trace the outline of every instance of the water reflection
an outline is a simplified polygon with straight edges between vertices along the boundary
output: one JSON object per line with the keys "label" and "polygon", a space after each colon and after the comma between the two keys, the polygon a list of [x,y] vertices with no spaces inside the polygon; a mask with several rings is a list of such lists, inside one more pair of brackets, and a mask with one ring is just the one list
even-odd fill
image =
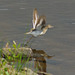
{"label": "water reflection", "polygon": [[34,68],[38,68],[38,74],[41,75],[46,75],[46,66],[47,68],[46,59],[45,58],[49,59],[53,57],[54,56],[50,56],[46,54],[43,50],[40,50],[32,49],[33,53],[33,58],[35,59],[34,62]]}

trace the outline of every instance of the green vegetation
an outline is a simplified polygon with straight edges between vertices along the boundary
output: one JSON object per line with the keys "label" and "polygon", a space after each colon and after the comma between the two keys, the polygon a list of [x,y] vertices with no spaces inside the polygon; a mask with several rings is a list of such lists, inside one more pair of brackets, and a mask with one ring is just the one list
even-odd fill
{"label": "green vegetation", "polygon": [[[11,54],[11,55],[5,53],[4,55],[4,59],[3,57],[2,48],[0,50],[0,75],[37,75],[37,74],[32,71],[24,66],[25,65],[27,65],[28,61],[29,63],[30,57],[27,57],[27,55],[24,55],[21,53],[16,54],[15,52],[18,50],[18,47],[19,49],[21,44],[19,44],[17,45],[15,41],[12,42],[15,43],[11,46],[11,50],[10,48],[8,49]],[[6,45],[6,48],[8,48],[8,42]],[[13,49],[14,47],[15,51],[14,53],[12,49]],[[32,74],[28,74],[31,72]],[[17,64],[17,65],[16,66],[16,64]],[[35,74],[33,74],[33,73],[34,73]]]}

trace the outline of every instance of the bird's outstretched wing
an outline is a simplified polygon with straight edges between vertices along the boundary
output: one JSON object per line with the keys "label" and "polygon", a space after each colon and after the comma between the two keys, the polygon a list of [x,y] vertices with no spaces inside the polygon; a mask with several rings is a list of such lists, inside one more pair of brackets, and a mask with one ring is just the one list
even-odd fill
{"label": "bird's outstretched wing", "polygon": [[45,26],[46,22],[46,17],[44,16],[40,16],[37,22],[36,26],[38,29],[39,25],[42,29],[42,26]]}
{"label": "bird's outstretched wing", "polygon": [[43,15],[39,17],[36,7],[33,12],[33,29],[41,29],[44,25],[45,27],[46,21],[46,17]]}

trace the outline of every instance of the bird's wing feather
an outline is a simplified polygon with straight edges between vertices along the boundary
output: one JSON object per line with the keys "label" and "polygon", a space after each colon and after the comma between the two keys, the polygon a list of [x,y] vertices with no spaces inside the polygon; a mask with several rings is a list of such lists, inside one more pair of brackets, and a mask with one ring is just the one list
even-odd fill
{"label": "bird's wing feather", "polygon": [[33,29],[35,29],[39,16],[38,15],[37,9],[35,8],[33,12]]}
{"label": "bird's wing feather", "polygon": [[40,16],[37,22],[36,27],[36,28],[40,28],[38,27],[43,28],[41,27],[45,26],[46,22],[46,17],[44,16]]}

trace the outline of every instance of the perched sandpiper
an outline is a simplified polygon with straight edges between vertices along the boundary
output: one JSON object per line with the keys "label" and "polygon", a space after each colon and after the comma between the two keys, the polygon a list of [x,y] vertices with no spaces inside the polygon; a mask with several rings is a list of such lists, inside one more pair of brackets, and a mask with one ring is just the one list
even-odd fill
{"label": "perched sandpiper", "polygon": [[25,34],[30,34],[34,36],[34,37],[38,37],[37,36],[45,34],[47,32],[48,28],[53,28],[53,26],[51,25],[45,25],[46,23],[46,18],[43,14],[43,16],[39,16],[36,8],[33,10],[33,21],[32,19],[33,24],[33,28],[28,32]]}

